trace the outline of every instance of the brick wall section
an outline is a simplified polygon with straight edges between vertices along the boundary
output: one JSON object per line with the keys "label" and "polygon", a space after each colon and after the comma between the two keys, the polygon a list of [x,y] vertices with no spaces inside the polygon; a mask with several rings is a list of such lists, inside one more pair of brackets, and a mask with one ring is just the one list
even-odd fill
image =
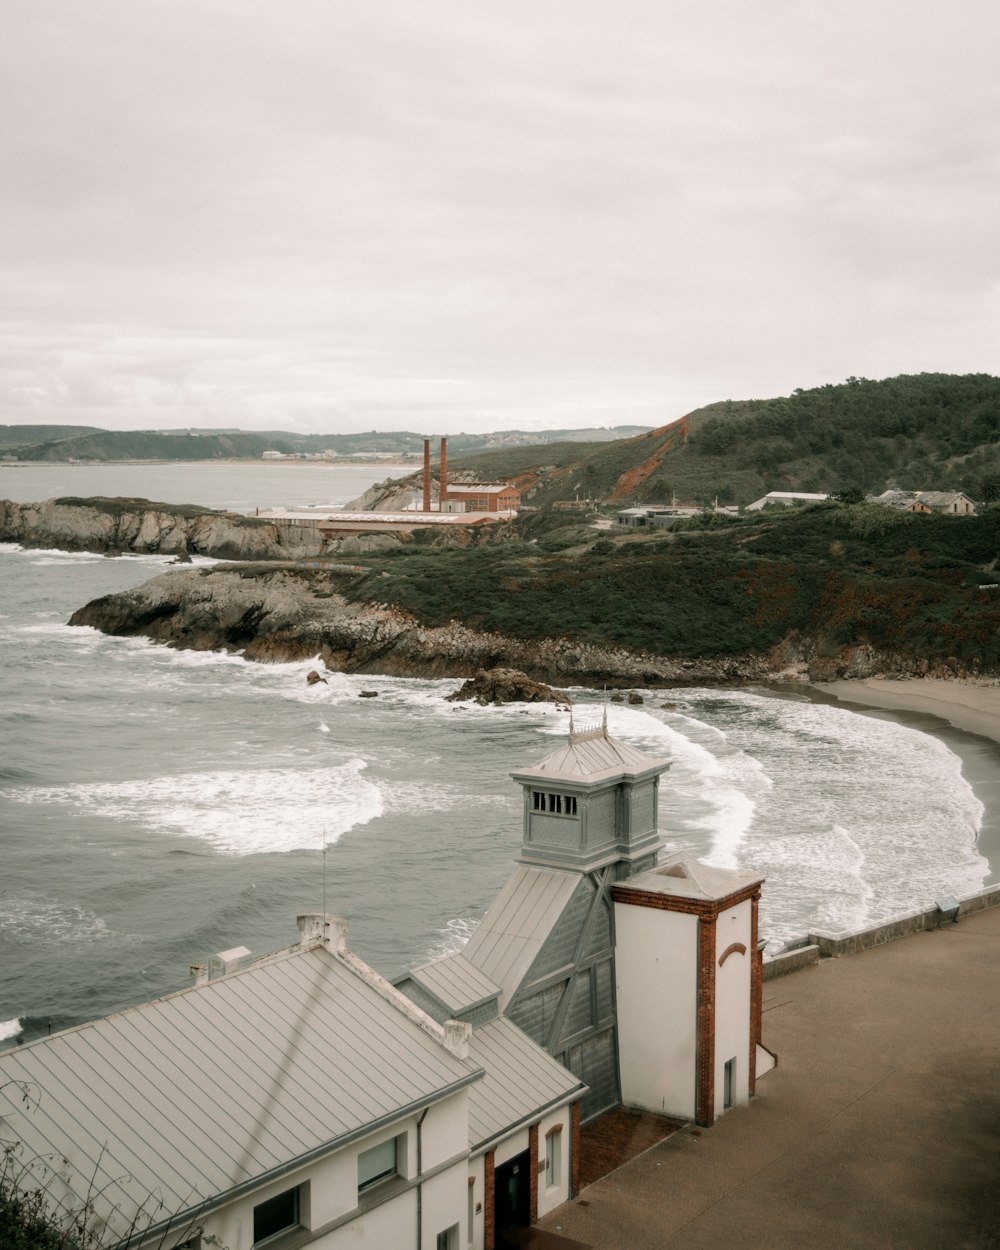
{"label": "brick wall section", "polygon": [[536,1122],[529,1127],[530,1192],[529,1223],[534,1226],[538,1219],[538,1206],[539,1174],[545,1171],[545,1159],[538,1158],[539,1138],[539,1127]]}
{"label": "brick wall section", "polygon": [[696,1123],[709,1127],[714,1121],[714,1096],[715,1068],[716,916],[701,915],[698,922],[698,941],[696,1055],[697,1078],[696,1083]]}
{"label": "brick wall section", "polygon": [[495,1250],[495,1152],[491,1150],[484,1155],[484,1196],[483,1200],[484,1216],[484,1250]]}
{"label": "brick wall section", "polygon": [[760,894],[759,889],[753,896],[751,902],[750,952],[751,962],[750,1012],[749,1077],[749,1094],[752,1098],[755,1093],[756,1050],[762,1036],[763,957],[763,952],[758,949],[758,909]]}
{"label": "brick wall section", "polygon": [[722,898],[709,900],[687,898],[639,889],[627,882],[612,884],[611,893],[615,902],[713,918],[721,912],[749,899],[760,896],[760,882]]}
{"label": "brick wall section", "polygon": [[581,1105],[578,1100],[571,1105],[571,1139],[570,1143],[571,1163],[571,1168],[569,1198],[574,1198],[579,1191],[580,1183],[581,1137]]}

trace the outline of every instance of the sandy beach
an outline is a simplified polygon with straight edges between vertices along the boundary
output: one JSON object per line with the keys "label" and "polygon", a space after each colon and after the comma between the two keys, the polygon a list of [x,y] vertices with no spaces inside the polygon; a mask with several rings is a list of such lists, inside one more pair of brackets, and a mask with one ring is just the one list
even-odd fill
{"label": "sandy beach", "polygon": [[843,680],[830,683],[815,683],[814,688],[831,695],[841,702],[929,714],[941,718],[956,728],[1000,742],[1000,684],[981,684],[969,682],[926,679],[893,680],[879,677],[860,680]]}
{"label": "sandy beach", "polygon": [[1000,883],[1000,684],[979,683],[955,680],[870,678],[811,684],[808,688],[813,699],[834,701],[863,714],[887,717],[940,738],[962,761],[962,773],[986,809],[977,842],[980,853],[989,861],[991,870],[983,885]]}

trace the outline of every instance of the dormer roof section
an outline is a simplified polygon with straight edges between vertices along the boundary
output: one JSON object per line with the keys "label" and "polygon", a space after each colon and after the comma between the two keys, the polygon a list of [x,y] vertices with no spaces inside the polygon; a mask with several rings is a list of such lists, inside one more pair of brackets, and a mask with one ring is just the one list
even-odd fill
{"label": "dormer roof section", "polygon": [[571,783],[600,783],[620,777],[637,780],[649,775],[663,773],[669,766],[669,759],[652,756],[611,736],[608,731],[606,713],[600,726],[576,730],[571,719],[570,731],[566,742],[535,765],[512,774],[513,778],[521,783],[535,779],[546,782],[563,781]]}

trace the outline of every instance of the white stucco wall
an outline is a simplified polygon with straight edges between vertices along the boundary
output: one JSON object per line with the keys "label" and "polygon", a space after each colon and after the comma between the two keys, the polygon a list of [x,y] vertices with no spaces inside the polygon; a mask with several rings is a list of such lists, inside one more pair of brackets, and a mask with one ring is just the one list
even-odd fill
{"label": "white stucco wall", "polygon": [[[484,1156],[478,1155],[468,1161],[467,1176],[473,1178],[472,1193],[472,1207],[471,1232],[468,1243],[475,1250],[484,1250],[484,1215],[485,1211],[484,1192]],[[466,1199],[468,1208],[468,1193]]]}
{"label": "white stucco wall", "polygon": [[[412,1244],[415,1233],[417,1204],[416,1189],[410,1189],[383,1203],[366,1209],[357,1191],[357,1155],[393,1137],[405,1135],[405,1148],[399,1159],[400,1175],[413,1180],[417,1171],[416,1115],[394,1123],[310,1165],[261,1188],[205,1220],[205,1231],[213,1233],[228,1250],[249,1250],[253,1242],[253,1213],[255,1206],[295,1186],[308,1184],[300,1212],[303,1225],[313,1230],[353,1214],[353,1218],[310,1243],[318,1250],[337,1250],[347,1246]],[[462,1238],[466,1237],[467,1183],[467,1093],[463,1090],[429,1108],[422,1126],[422,1168],[424,1175],[452,1158],[458,1161],[422,1185],[424,1243],[433,1249],[437,1233],[459,1223]]]}
{"label": "white stucco wall", "polygon": [[497,1167],[514,1158],[529,1148],[529,1129],[525,1127],[518,1130],[496,1145],[494,1149],[494,1162]]}
{"label": "white stucco wall", "polygon": [[697,917],[617,902],[615,906],[618,1025],[622,1098],[626,1105],[689,1119],[694,1117],[696,1092]]}
{"label": "white stucco wall", "polygon": [[[716,931],[716,1016],[715,1039],[715,1115],[721,1115],[724,1109],[725,1062],[735,1057],[734,1105],[745,1104],[749,1098],[749,1058],[752,952],[750,947],[752,903],[748,900],[719,914]],[[717,961],[734,942],[746,946],[746,953],[733,952],[720,968]]]}
{"label": "white stucco wall", "polygon": [[[538,1136],[538,1212],[540,1218],[568,1200],[571,1175],[571,1139],[572,1129],[570,1107],[565,1107],[552,1113],[540,1120]],[[549,1131],[557,1127],[561,1130],[559,1136],[559,1151],[556,1184],[547,1185],[545,1164],[546,1160],[546,1139]]]}

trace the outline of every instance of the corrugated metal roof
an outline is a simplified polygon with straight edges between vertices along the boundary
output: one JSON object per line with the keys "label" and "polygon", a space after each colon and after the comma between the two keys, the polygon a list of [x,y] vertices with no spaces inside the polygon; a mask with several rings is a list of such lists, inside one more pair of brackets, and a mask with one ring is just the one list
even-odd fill
{"label": "corrugated metal roof", "polygon": [[469,1090],[469,1146],[473,1150],[536,1114],[538,1110],[583,1091],[587,1086],[530,1039],[508,1019],[500,1017],[475,1029],[470,1040],[470,1055],[487,1074]]}
{"label": "corrugated metal roof", "polygon": [[653,768],[668,766],[668,760],[650,756],[638,749],[612,737],[603,731],[584,731],[570,734],[567,742],[530,769],[520,770],[516,775],[541,773],[568,779],[596,780],[609,775],[643,772]]}
{"label": "corrugated metal roof", "polygon": [[472,963],[461,953],[456,953],[409,970],[410,977],[439,1000],[452,1012],[465,1011],[499,994],[502,988]]}
{"label": "corrugated metal roof", "polygon": [[519,865],[464,948],[463,954],[471,963],[501,986],[500,1009],[503,1009],[527,972],[581,879],[579,873]]}
{"label": "corrugated metal roof", "polygon": [[[476,1077],[476,1064],[457,1058],[326,949],[300,947],[223,978],[0,1054],[0,1113],[6,1138],[24,1142],[24,1155],[68,1160],[69,1185],[79,1200],[97,1194],[97,1214],[115,1227],[152,1193],[162,1196],[161,1217],[198,1207],[205,1200],[287,1167],[291,1162]],[[34,1108],[23,1106],[22,1088],[38,1096]]]}

